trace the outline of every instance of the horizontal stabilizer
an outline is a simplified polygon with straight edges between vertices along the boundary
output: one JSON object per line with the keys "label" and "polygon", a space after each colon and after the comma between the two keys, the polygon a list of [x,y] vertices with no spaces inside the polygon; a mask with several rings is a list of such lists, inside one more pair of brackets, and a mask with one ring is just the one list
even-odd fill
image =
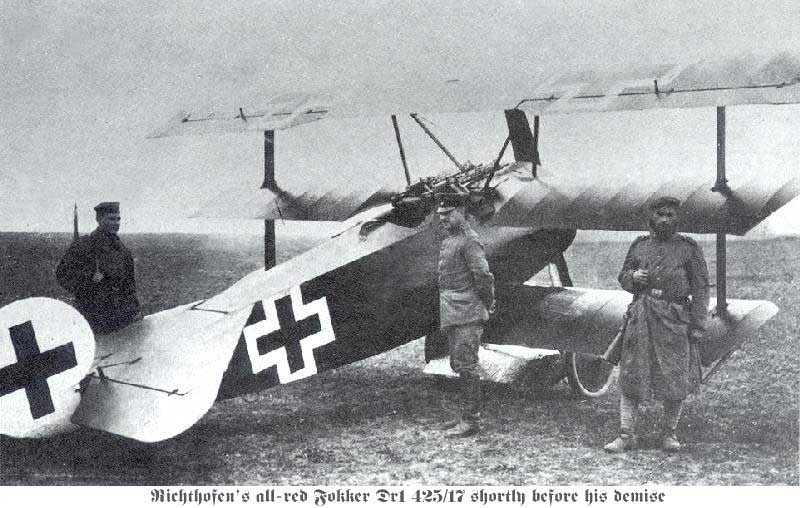
{"label": "horizontal stabilizer", "polygon": [[146,442],[155,442],[173,437],[191,426],[205,414],[217,398],[218,389],[247,315],[245,311],[240,314],[225,314],[193,310],[191,304],[148,316],[119,331],[98,337],[97,360],[79,406],[73,417],[74,423]]}
{"label": "horizontal stabilizer", "polygon": [[758,175],[745,182],[730,182],[732,194],[727,198],[719,192],[711,191],[715,180],[684,172],[674,179],[657,181],[611,181],[598,175],[541,174],[536,178],[530,177],[530,170],[515,168],[516,175],[510,175],[496,186],[499,207],[491,220],[492,225],[504,226],[595,230],[646,230],[650,204],[660,196],[669,195],[680,199],[682,203],[679,230],[692,233],[711,233],[724,232],[742,236],[776,210],[800,194],[800,179],[791,172],[781,175]]}

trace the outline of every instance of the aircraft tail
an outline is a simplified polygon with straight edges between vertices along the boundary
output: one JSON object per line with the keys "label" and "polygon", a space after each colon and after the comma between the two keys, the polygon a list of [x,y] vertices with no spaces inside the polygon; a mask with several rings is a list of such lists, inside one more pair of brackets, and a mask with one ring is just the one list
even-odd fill
{"label": "aircraft tail", "polygon": [[79,384],[92,367],[95,349],[94,335],[89,325],[79,312],[67,304],[54,299],[37,297],[16,301],[0,309],[0,416],[0,434],[21,438],[39,438],[69,431],[75,427],[69,420],[81,399]]}

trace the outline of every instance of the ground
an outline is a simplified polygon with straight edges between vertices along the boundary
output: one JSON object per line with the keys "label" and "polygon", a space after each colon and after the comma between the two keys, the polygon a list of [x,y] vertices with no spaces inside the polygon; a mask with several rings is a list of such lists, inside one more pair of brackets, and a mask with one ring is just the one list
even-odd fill
{"label": "ground", "polygon": [[[602,452],[602,445],[616,434],[618,393],[614,386],[605,397],[593,400],[577,399],[563,382],[551,388],[485,386],[484,432],[473,439],[449,441],[432,428],[447,415],[449,401],[457,394],[451,384],[423,375],[423,342],[417,340],[388,353],[282,387],[219,403],[191,429],[165,442],[146,445],[87,429],[42,441],[0,438],[0,485],[173,485],[177,484],[372,485],[444,484],[449,485],[601,484],[606,485],[798,485],[798,441],[800,348],[795,334],[800,327],[800,292],[796,291],[798,237],[755,242],[741,241],[729,243],[728,289],[731,297],[772,300],[782,311],[762,328],[699,393],[688,400],[678,434],[687,447],[681,454],[666,455],[655,447],[659,406],[648,403],[639,431],[647,436],[644,449],[616,457]],[[122,235],[137,259],[137,277],[142,300],[147,313],[212,295],[261,264],[261,242],[180,235]],[[27,296],[69,297],[55,285],[53,269],[69,240],[69,235],[0,234],[0,306]],[[628,245],[612,242],[574,244],[566,254],[576,286],[616,289],[615,276]],[[713,278],[713,243],[703,243]],[[291,240],[278,247],[291,250]]]}

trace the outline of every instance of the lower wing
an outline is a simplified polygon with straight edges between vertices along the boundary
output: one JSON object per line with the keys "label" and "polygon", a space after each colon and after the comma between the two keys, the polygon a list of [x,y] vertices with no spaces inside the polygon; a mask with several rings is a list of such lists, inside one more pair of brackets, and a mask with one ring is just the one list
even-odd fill
{"label": "lower wing", "polygon": [[[541,348],[601,355],[614,338],[622,323],[623,316],[632,298],[631,294],[624,291],[558,287],[545,287],[522,285],[497,287],[497,313],[488,324],[483,342],[519,345],[534,348]],[[778,312],[777,306],[769,301],[753,300],[728,300],[727,312],[723,316],[715,312],[716,301],[712,297],[707,324],[707,335],[702,348],[703,364],[710,364],[753,333]]]}

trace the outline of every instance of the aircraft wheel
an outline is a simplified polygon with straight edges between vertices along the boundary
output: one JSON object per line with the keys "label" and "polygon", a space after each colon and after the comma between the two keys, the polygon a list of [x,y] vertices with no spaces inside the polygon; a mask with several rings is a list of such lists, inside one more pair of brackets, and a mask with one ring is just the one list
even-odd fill
{"label": "aircraft wheel", "polygon": [[594,398],[604,395],[613,381],[615,370],[614,366],[604,360],[600,356],[580,353],[568,352],[565,359],[568,380],[573,392],[580,396]]}

